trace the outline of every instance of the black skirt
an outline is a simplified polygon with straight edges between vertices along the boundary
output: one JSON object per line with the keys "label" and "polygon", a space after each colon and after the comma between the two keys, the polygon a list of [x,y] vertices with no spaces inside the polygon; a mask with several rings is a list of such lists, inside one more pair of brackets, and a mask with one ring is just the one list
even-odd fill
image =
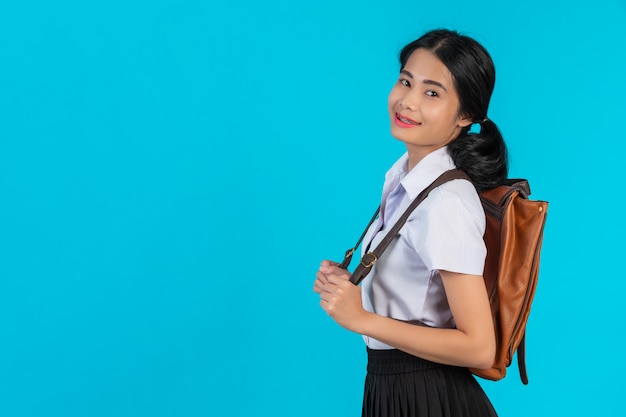
{"label": "black skirt", "polygon": [[425,360],[397,350],[373,350],[368,348],[368,362],[362,413],[363,417],[480,417],[497,416],[494,408],[479,384],[467,368],[445,365]]}

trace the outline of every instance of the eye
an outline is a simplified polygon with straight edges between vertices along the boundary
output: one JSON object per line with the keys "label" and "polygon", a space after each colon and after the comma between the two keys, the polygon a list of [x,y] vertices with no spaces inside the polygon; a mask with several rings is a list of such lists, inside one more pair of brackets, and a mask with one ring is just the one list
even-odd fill
{"label": "eye", "polygon": [[431,90],[427,90],[429,91],[426,91],[426,95],[430,96],[431,97],[439,97],[439,94],[435,91]]}
{"label": "eye", "polygon": [[398,82],[403,86],[408,87],[412,86],[411,85],[409,81],[405,79],[400,78]]}

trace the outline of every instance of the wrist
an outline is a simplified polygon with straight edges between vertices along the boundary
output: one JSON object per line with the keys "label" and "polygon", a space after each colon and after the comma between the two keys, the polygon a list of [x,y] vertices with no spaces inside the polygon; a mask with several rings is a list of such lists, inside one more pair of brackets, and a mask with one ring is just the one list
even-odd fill
{"label": "wrist", "polygon": [[358,328],[354,330],[361,335],[370,336],[371,330],[374,325],[377,315],[373,313],[363,309],[362,317],[358,321]]}

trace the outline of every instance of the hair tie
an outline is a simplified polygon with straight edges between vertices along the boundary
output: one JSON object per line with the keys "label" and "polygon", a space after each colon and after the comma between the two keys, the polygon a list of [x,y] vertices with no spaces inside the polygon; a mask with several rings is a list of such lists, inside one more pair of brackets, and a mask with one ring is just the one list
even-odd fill
{"label": "hair tie", "polygon": [[487,122],[491,120],[487,117],[484,118],[484,119],[479,122],[479,124],[483,125],[482,124]]}

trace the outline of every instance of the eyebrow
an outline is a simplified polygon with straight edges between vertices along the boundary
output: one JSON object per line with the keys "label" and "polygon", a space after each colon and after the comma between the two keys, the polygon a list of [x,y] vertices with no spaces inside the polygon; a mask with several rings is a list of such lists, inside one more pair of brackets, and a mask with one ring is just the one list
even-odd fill
{"label": "eyebrow", "polygon": [[[425,84],[437,86],[443,89],[446,93],[448,92],[444,85],[438,81],[426,79],[422,81]],[[408,71],[403,69],[400,72],[408,77],[414,80],[414,76]]]}

